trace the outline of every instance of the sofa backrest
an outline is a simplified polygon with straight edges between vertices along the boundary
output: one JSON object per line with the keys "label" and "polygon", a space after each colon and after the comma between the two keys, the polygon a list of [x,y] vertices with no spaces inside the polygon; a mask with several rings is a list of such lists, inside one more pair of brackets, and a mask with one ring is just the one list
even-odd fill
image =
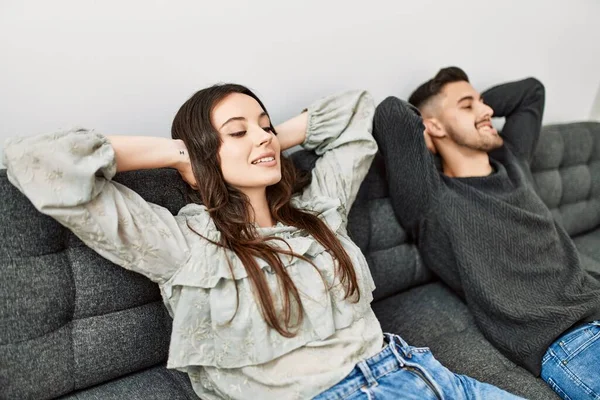
{"label": "sofa backrest", "polygon": [[[48,399],[153,366],[166,360],[171,327],[171,321],[163,306],[158,288],[146,278],[110,263],[88,248],[69,231],[50,218],[36,211],[30,202],[7,181],[6,170],[0,170],[0,289],[0,399]],[[183,183],[174,170],[158,170],[117,175],[116,180],[131,187],[148,200],[163,205],[175,213],[184,205],[182,192]]]}
{"label": "sofa backrest", "polygon": [[[52,219],[37,212],[28,200],[8,182],[5,170],[0,170],[0,320],[0,398],[43,399],[52,398],[164,362],[167,356],[171,322],[163,306],[157,287],[144,277],[118,267],[100,257],[80,242],[75,236]],[[583,122],[544,127],[531,166],[534,182],[540,196],[572,236],[600,226],[600,123]],[[383,160],[378,154],[363,184],[350,213],[348,231],[367,257],[377,288],[374,296],[378,300],[430,281],[433,277],[423,264],[414,244],[408,242],[404,231],[395,218],[388,196]],[[115,179],[135,190],[147,200],[165,206],[174,214],[184,205],[185,186],[175,171],[165,169],[118,174]],[[310,170],[317,157],[311,152],[299,151],[292,158],[301,169]]]}
{"label": "sofa backrest", "polygon": [[[112,379],[162,362],[166,360],[171,322],[163,307],[157,287],[144,277],[115,266],[84,246],[74,235],[50,218],[42,215],[7,180],[5,170],[0,170],[0,236],[0,385],[3,398],[36,399],[51,398]],[[537,192],[559,221],[572,236],[600,226],[600,123],[583,122],[544,126],[531,166]],[[389,200],[383,159],[377,155],[350,212],[348,231],[366,256],[377,287],[374,297],[378,300],[432,280],[433,276],[424,266],[414,244],[407,241],[407,236],[395,217]],[[174,214],[184,205],[184,185],[175,171],[166,169],[119,174],[115,179],[139,192],[146,200],[165,206]],[[293,155],[294,162],[303,169],[310,170],[317,157],[311,152],[301,151]]]}
{"label": "sofa backrest", "polygon": [[555,218],[566,230],[572,237],[600,226],[600,122],[580,122],[575,123],[550,125],[543,128],[531,165],[531,169],[538,194],[552,212]]}

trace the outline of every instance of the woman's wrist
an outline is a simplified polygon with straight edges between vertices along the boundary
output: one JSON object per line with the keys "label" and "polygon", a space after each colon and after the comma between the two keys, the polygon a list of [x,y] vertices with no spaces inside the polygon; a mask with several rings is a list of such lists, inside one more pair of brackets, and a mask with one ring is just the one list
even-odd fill
{"label": "woman's wrist", "polygon": [[141,136],[126,136],[116,135],[107,137],[115,152],[115,156],[117,161],[117,170],[121,172],[134,170],[162,168],[168,167],[173,168],[177,168],[189,161],[187,150],[182,141],[168,138]]}
{"label": "woman's wrist", "polygon": [[282,151],[303,143],[306,137],[308,120],[308,112],[304,112],[294,117],[275,127]]}
{"label": "woman's wrist", "polygon": [[186,147],[184,143],[181,139],[172,139],[170,152],[172,153],[173,159],[172,165],[170,166],[179,170],[190,163],[189,155]]}

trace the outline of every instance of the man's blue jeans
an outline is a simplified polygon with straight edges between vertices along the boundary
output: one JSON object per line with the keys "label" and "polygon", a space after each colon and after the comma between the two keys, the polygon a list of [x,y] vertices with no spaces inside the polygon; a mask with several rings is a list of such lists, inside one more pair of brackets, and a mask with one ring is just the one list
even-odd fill
{"label": "man's blue jeans", "polygon": [[568,332],[549,347],[542,361],[542,370],[541,375],[548,385],[564,399],[576,400],[583,399],[600,399],[600,321],[593,322],[584,324]]}
{"label": "man's blue jeans", "polygon": [[384,334],[388,344],[382,351],[371,358],[359,363],[349,375],[338,384],[317,396],[312,400],[377,400],[384,399],[397,400],[401,399],[430,400],[442,399],[449,400],[484,400],[521,399],[491,385],[479,382],[471,378],[453,373],[441,365],[433,356],[428,348],[419,348],[410,346],[398,335]]}

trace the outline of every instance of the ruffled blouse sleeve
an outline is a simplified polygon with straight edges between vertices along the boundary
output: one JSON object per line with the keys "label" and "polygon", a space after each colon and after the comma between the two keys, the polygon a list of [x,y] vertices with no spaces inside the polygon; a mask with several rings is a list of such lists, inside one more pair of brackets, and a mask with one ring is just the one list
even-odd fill
{"label": "ruffled blouse sleeve", "polygon": [[105,258],[123,267],[145,275],[155,282],[162,283],[169,279],[187,259],[189,250],[180,225],[186,222],[177,220],[167,209],[147,202],[132,190],[112,180],[116,172],[116,163],[114,150],[106,137],[96,132],[83,129],[72,129],[33,137],[9,139],[5,144],[5,160],[8,178],[33,204],[38,211],[50,216],[69,229],[87,245]]}
{"label": "ruffled blouse sleeve", "polygon": [[311,105],[308,109],[308,123],[306,139],[302,145],[306,150],[314,150],[319,157],[312,172],[312,182],[301,195],[302,201],[309,201],[317,197],[323,196],[339,200],[347,215],[356,197],[359,188],[369,169],[378,148],[372,134],[372,123],[375,107],[371,95],[365,91],[351,91],[344,93],[324,98]]}

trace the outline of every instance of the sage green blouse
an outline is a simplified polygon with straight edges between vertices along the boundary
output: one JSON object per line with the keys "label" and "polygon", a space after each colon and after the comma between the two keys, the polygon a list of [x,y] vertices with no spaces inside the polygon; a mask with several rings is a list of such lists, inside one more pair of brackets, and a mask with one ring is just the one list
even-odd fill
{"label": "sage green blouse", "polygon": [[[312,149],[320,156],[312,173],[312,184],[291,200],[296,207],[316,213],[337,236],[353,262],[361,294],[359,302],[344,299],[344,290],[335,273],[336,264],[329,253],[305,231],[279,223],[274,227],[258,229],[259,233],[284,239],[294,252],[309,258],[319,271],[302,259],[281,255],[286,270],[300,292],[304,319],[294,338],[286,338],[267,326],[262,316],[245,268],[233,252],[217,246],[193,232],[190,227],[218,243],[220,234],[205,207],[197,204],[187,204],[175,217],[163,207],[147,202],[132,190],[112,180],[116,172],[115,153],[106,137],[92,130],[72,129],[33,137],[9,139],[4,148],[9,180],[28,197],[39,211],[52,217],[71,230],[88,246],[113,263],[142,274],[158,284],[166,306],[174,320],[167,367],[188,372],[195,391],[204,399],[303,399],[310,398],[338,383],[352,370],[357,362],[375,355],[382,347],[383,337],[380,325],[370,306],[374,284],[366,261],[360,250],[349,238],[346,231],[347,215],[378,148],[371,134],[374,103],[368,92],[354,91],[321,99],[308,107],[308,129],[303,148]],[[277,304],[280,300],[276,276],[264,260],[257,259]],[[233,262],[231,271],[225,257]],[[279,241],[273,241],[273,246],[283,246]],[[237,307],[236,286],[240,294]]]}

